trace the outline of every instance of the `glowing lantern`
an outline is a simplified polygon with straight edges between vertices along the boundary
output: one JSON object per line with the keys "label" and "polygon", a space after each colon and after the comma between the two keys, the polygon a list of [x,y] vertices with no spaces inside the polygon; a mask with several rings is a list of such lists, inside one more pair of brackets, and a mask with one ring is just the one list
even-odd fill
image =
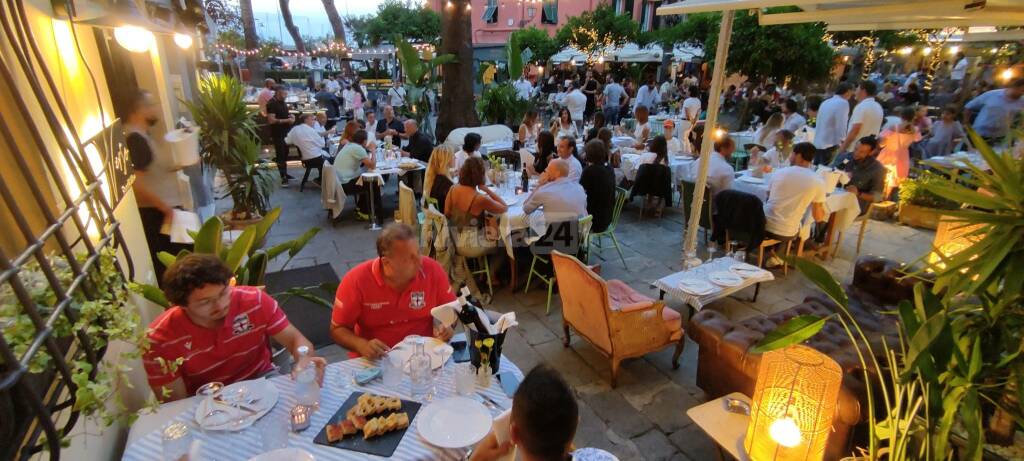
{"label": "glowing lantern", "polygon": [[823,459],[827,439],[830,432],[842,378],[842,371],[835,361],[814,349],[801,345],[795,345],[786,348],[765,353],[761,359],[751,409],[751,419],[743,446],[752,461],[783,460],[808,460],[819,461]]}
{"label": "glowing lantern", "polygon": [[144,28],[132,25],[124,25],[114,29],[114,35],[117,42],[128,51],[133,52],[147,52],[150,48],[154,41],[154,36],[152,32]]}
{"label": "glowing lantern", "polygon": [[1006,69],[1000,73],[1000,77],[1004,82],[1008,82],[1013,78],[1014,74],[1014,72],[1012,68],[1008,68]]}
{"label": "glowing lantern", "polygon": [[908,46],[909,47],[904,47],[899,50],[899,54],[904,55],[908,55],[912,53],[913,52],[913,48]]}
{"label": "glowing lantern", "polygon": [[179,48],[183,49],[187,49],[191,47],[193,43],[193,39],[190,35],[176,32],[173,37],[174,42]]}

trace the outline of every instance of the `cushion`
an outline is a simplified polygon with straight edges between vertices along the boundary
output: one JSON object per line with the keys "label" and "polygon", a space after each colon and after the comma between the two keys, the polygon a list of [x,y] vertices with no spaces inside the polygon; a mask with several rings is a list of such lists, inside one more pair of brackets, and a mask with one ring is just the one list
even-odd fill
{"label": "cushion", "polygon": [[[605,281],[609,295],[609,305],[612,311],[626,312],[630,312],[647,308],[651,306],[656,300],[640,293],[630,287],[622,281],[613,279]],[[666,326],[669,331],[673,332],[672,339],[676,340],[680,338],[682,334],[682,322],[681,315],[676,311],[666,306],[663,309],[662,316]]]}

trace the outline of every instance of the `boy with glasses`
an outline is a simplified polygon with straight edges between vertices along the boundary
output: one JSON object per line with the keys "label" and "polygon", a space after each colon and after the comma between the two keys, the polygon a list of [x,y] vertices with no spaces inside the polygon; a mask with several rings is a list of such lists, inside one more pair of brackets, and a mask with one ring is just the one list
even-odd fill
{"label": "boy with glasses", "polygon": [[173,401],[193,395],[199,387],[210,382],[229,384],[266,375],[275,371],[268,342],[270,338],[285,347],[301,365],[312,364],[318,368],[318,380],[322,381],[324,360],[311,354],[300,357],[299,348],[305,346],[310,352],[315,348],[287,319],[275,300],[257,287],[236,286],[232,272],[214,255],[192,254],[178,260],[164,273],[163,288],[165,296],[173,305],[151,323],[147,334],[150,346],[143,359],[150,386],[160,401]]}

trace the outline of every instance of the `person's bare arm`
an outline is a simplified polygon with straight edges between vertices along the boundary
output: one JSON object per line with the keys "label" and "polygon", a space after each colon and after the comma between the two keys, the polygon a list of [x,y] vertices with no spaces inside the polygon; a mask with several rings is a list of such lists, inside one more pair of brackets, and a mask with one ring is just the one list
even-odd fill
{"label": "person's bare arm", "polygon": [[369,156],[361,160],[362,165],[366,167],[367,169],[371,170],[375,168],[376,164],[376,160],[373,156]]}
{"label": "person's bare arm", "polygon": [[848,147],[857,139],[854,139],[860,131],[862,124],[858,122],[851,125],[847,135],[844,140],[840,147],[839,152],[846,152]]}
{"label": "person's bare arm", "polygon": [[178,377],[173,381],[167,384],[158,386],[150,385],[151,389],[159,401],[165,403],[175,401],[189,397],[182,378]]}
{"label": "person's bare arm", "polygon": [[527,134],[526,126],[523,124],[521,124],[518,131],[518,138],[521,144],[525,144],[526,140]]}
{"label": "person's bare arm", "polygon": [[504,213],[507,209],[507,205],[502,198],[486,186],[482,185],[478,189],[488,195],[481,202],[485,211],[496,214]]}
{"label": "person's bare arm", "polygon": [[[146,186],[144,181],[135,181],[132,186],[137,196],[142,199],[141,201],[154,204],[157,209],[163,213],[165,223],[169,222],[172,218],[173,214],[173,209],[169,206],[156,194]],[[142,178],[149,174],[148,172],[141,170],[136,170],[135,173],[138,178]]]}
{"label": "person's bare arm", "polygon": [[356,352],[369,359],[377,359],[383,356],[390,348],[382,341],[378,339],[372,339],[368,340],[355,334],[353,330],[345,326],[339,325],[332,321],[330,328],[330,335],[335,342],[345,348]]}

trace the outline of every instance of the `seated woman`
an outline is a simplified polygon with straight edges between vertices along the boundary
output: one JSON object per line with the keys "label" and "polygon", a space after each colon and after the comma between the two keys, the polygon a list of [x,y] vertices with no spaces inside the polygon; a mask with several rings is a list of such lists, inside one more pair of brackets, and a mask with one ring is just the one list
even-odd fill
{"label": "seated woman", "polygon": [[424,206],[427,198],[433,199],[437,201],[437,211],[442,211],[449,191],[453,184],[450,174],[454,166],[454,155],[450,148],[443,145],[439,145],[433,149],[425,174],[423,185],[423,190],[427,192],[424,197]]}
{"label": "seated woman", "polygon": [[773,145],[765,152],[756,146],[751,149],[751,155],[750,165],[760,167],[764,173],[768,173],[775,169],[781,168],[789,165],[789,159],[793,149],[793,142],[795,134],[787,130],[783,129],[776,132]]}
{"label": "seated woman", "polygon": [[354,121],[350,121],[345,124],[339,143],[339,150],[352,141],[353,137],[357,131],[361,129],[360,123]]}
{"label": "seated woman", "polygon": [[598,112],[594,114],[593,122],[594,121],[593,127],[588,130],[585,137],[584,142],[588,142],[593,139],[596,139],[598,134],[602,128],[605,128],[606,124],[605,116],[602,112]]}
{"label": "seated woman", "polygon": [[586,164],[580,178],[580,184],[586,193],[587,203],[587,212],[593,216],[592,232],[603,232],[611,222],[615,195],[615,174],[611,167],[607,165],[608,151],[604,143],[599,138],[586,143],[584,149],[585,160]]}
{"label": "seated woman", "polygon": [[[498,245],[487,238],[484,231],[486,213],[501,214],[507,211],[507,205],[502,198],[485,185],[485,161],[479,158],[469,158],[465,163],[459,173],[458,183],[449,190],[443,210],[449,221],[449,225],[456,237],[456,248],[459,255],[472,258],[488,255],[497,256]],[[498,280],[495,276],[499,261],[491,261],[491,280]]]}
{"label": "seated woman", "polygon": [[537,137],[537,143],[536,154],[532,165],[526,165],[529,176],[538,176],[546,170],[547,165],[556,155],[556,149],[554,139],[554,135],[549,131],[541,131]]}
{"label": "seated woman", "polygon": [[520,146],[530,145],[536,142],[537,135],[539,130],[538,123],[538,115],[536,111],[530,108],[526,113],[518,130],[518,139]]}
{"label": "seated woman", "polygon": [[559,110],[558,118],[552,121],[551,128],[552,133],[558,138],[562,137],[571,136],[575,139],[579,137],[575,124],[572,120],[570,112],[566,107]]}
{"label": "seated woman", "polygon": [[644,149],[650,136],[650,124],[648,118],[649,113],[647,108],[641,105],[637,107],[635,112],[636,124],[632,136],[636,142],[634,146],[637,149]]}
{"label": "seated woman", "polygon": [[653,138],[649,147],[649,151],[641,155],[639,159],[640,165],[644,164],[653,163],[657,164],[668,165],[667,142],[664,136],[659,135]]}
{"label": "seated woman", "polygon": [[784,121],[784,118],[781,113],[776,112],[769,117],[765,122],[763,126],[756,131],[754,137],[755,142],[763,146],[767,146],[774,138],[776,132],[781,129]]}
{"label": "seated woman", "polygon": [[482,158],[479,149],[481,145],[481,135],[477,133],[467,133],[464,138],[464,143],[462,149],[455,154],[454,158],[456,170],[460,170],[468,158],[474,157],[477,158]]}
{"label": "seated woman", "polygon": [[609,153],[609,161],[612,168],[619,168],[621,161],[621,154],[618,148],[615,147],[612,142],[612,131],[607,126],[598,131],[597,139],[601,140],[605,145]]}

